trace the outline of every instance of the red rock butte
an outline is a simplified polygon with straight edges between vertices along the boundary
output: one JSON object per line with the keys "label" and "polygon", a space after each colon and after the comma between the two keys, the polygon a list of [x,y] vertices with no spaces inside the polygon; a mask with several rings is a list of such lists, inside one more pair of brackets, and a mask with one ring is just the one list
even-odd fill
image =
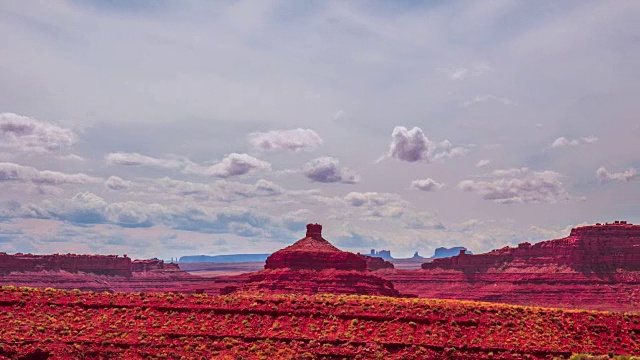
{"label": "red rock butte", "polygon": [[[249,274],[246,282],[237,287],[233,286],[223,289],[222,294],[227,294],[236,292],[253,293],[285,293],[308,294],[326,293],[389,296],[401,296],[390,281],[385,280],[367,270],[368,257],[339,250],[322,237],[322,226],[318,224],[308,224],[306,237],[289,246],[274,253],[266,259],[265,270]],[[385,264],[376,264],[376,267],[385,268]]]}
{"label": "red rock butte", "polygon": [[299,240],[293,244],[272,254],[267,259],[265,265],[265,269],[283,269],[287,268],[293,270],[320,270],[329,269],[346,270],[365,271],[367,267],[367,261],[360,256],[349,252],[341,251],[322,237],[322,226],[318,224],[308,224],[305,238]]}

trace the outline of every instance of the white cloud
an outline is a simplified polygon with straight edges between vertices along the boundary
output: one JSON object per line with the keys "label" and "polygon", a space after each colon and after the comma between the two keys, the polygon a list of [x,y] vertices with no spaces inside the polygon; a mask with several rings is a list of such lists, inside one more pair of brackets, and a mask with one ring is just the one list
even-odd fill
{"label": "white cloud", "polygon": [[576,146],[582,144],[592,144],[600,140],[595,136],[591,136],[574,139],[569,139],[563,136],[556,139],[550,146],[551,148],[555,148],[571,146]]}
{"label": "white cloud", "polygon": [[601,167],[596,170],[596,175],[602,182],[609,181],[622,181],[627,182],[637,177],[637,173],[636,169],[630,168],[624,171],[611,173],[605,167]]}
{"label": "white cloud", "polygon": [[154,180],[148,190],[149,192],[158,193],[162,193],[176,196],[178,199],[185,198],[208,201],[221,201],[226,202],[249,198],[282,195],[296,195],[297,191],[288,191],[273,182],[262,179],[258,180],[255,184],[248,184],[226,180],[219,180],[209,183],[201,183],[176,180],[167,177]]}
{"label": "white cloud", "polygon": [[491,161],[487,159],[480,159],[476,165],[476,167],[487,167],[490,163]]}
{"label": "white cloud", "polygon": [[454,80],[463,80],[472,77],[476,77],[481,76],[491,71],[492,67],[488,64],[484,63],[475,63],[468,67],[446,68],[441,70],[448,74],[449,79]]}
{"label": "white cloud", "polygon": [[36,120],[32,118],[11,113],[0,113],[0,147],[8,148],[23,152],[31,152],[42,153],[59,151],[72,145],[77,141],[77,136],[72,130],[63,128],[56,125]]}
{"label": "white cloud", "polygon": [[385,205],[394,202],[398,202],[398,196],[394,194],[371,192],[350,192],[343,198],[347,203],[352,206],[358,207],[366,205],[379,206]]}
{"label": "white cloud", "polygon": [[288,130],[276,130],[265,132],[255,132],[248,135],[248,141],[254,148],[265,151],[275,151],[279,150],[294,151],[298,151],[303,150],[308,151],[313,150],[322,145],[323,141],[321,137],[314,131],[310,129],[305,129],[299,128]]}
{"label": "white cloud", "polygon": [[415,180],[411,182],[411,188],[414,189],[424,191],[434,191],[442,189],[445,185],[446,184],[439,183],[430,178],[425,179]]}
{"label": "white cloud", "polygon": [[119,191],[127,190],[131,187],[131,182],[129,181],[123,180],[122,178],[115,176],[111,176],[106,180],[105,181],[105,186],[109,189]]}
{"label": "white cloud", "polygon": [[224,178],[242,175],[259,171],[271,171],[271,164],[246,154],[232,153],[223,158],[221,162],[210,166],[203,166],[191,163],[184,170],[185,173],[197,174],[207,176],[212,176]]}
{"label": "white cloud", "polygon": [[360,175],[347,168],[339,166],[339,159],[328,157],[320,157],[305,164],[303,171],[306,176],[313,181],[325,183],[333,183],[338,182],[348,184],[354,184],[360,181]]}
{"label": "white cloud", "polygon": [[79,192],[69,200],[46,201],[39,204],[30,204],[24,205],[0,203],[0,215],[5,217],[24,218],[53,219],[82,225],[89,224],[110,224],[128,228],[151,227],[157,225],[163,225],[173,229],[209,233],[227,233],[247,237],[264,236],[268,235],[277,238],[290,235],[289,231],[284,229],[284,225],[278,218],[252,210],[233,207],[216,207],[202,206],[187,202],[174,205],[167,205],[135,201],[117,202],[110,203],[101,197],[91,192]]}
{"label": "white cloud", "polygon": [[0,182],[6,181],[21,182],[29,182],[38,185],[47,185],[51,186],[73,184],[82,184],[95,183],[100,181],[100,179],[81,173],[73,174],[68,174],[60,172],[44,170],[42,171],[32,167],[19,165],[14,163],[2,162],[4,163],[0,163]]}
{"label": "white cloud", "polygon": [[467,149],[460,147],[453,147],[450,141],[445,140],[437,144],[428,139],[420,128],[416,127],[410,130],[402,126],[396,126],[392,133],[392,140],[386,157],[392,157],[402,161],[413,162],[422,161],[429,162],[433,160],[456,157],[461,156],[467,153]]}
{"label": "white cloud", "polygon": [[473,99],[466,101],[461,105],[464,107],[468,107],[479,104],[488,102],[489,101],[493,101],[501,103],[505,105],[514,105],[515,103],[514,101],[508,98],[489,94],[485,94],[481,95],[476,95]]}
{"label": "white cloud", "polygon": [[183,166],[183,163],[177,160],[171,159],[156,158],[136,153],[115,152],[107,155],[105,158],[108,164],[112,165],[135,166],[145,166],[170,169],[177,169]]}
{"label": "white cloud", "polygon": [[458,187],[465,191],[473,191],[477,193],[487,200],[491,200],[498,203],[537,203],[541,202],[554,203],[560,200],[570,199],[561,181],[562,176],[558,172],[550,171],[535,172],[525,168],[512,168],[514,169],[496,170],[487,176],[485,180],[464,180],[459,183]]}

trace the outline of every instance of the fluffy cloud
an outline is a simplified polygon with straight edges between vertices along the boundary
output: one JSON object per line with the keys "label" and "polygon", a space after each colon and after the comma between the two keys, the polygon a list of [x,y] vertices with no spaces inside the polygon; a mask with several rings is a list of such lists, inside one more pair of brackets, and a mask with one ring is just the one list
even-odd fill
{"label": "fluffy cloud", "polygon": [[146,166],[170,169],[179,169],[183,164],[179,161],[171,159],[166,159],[156,158],[136,153],[115,152],[107,155],[105,158],[108,164],[112,165],[135,166]]}
{"label": "fluffy cloud", "polygon": [[459,183],[458,187],[465,191],[473,191],[477,193],[487,200],[492,200],[498,203],[535,203],[544,202],[553,203],[559,200],[568,199],[569,197],[561,181],[561,176],[558,172],[550,171],[535,172],[525,168],[514,168],[505,170],[497,170],[493,172],[483,180],[464,180]]}
{"label": "fluffy cloud", "polygon": [[195,164],[188,165],[184,170],[185,173],[189,173],[207,176],[212,176],[224,178],[242,175],[258,171],[271,171],[271,164],[246,154],[231,153],[224,158],[220,163],[210,166],[203,166]]}
{"label": "fluffy cloud", "polygon": [[456,157],[463,155],[468,151],[461,147],[454,147],[447,139],[439,143],[435,143],[428,139],[420,128],[416,127],[410,130],[402,126],[396,126],[392,133],[392,140],[386,157],[391,157],[400,160],[410,162],[424,161],[429,162],[433,160]]}
{"label": "fluffy cloud", "polygon": [[148,191],[175,195],[181,198],[187,197],[195,199],[205,200],[230,201],[242,198],[246,198],[279,195],[285,193],[284,189],[272,182],[262,179],[258,180],[255,184],[247,184],[225,180],[219,180],[212,183],[199,183],[176,180],[166,177],[155,181]]}
{"label": "fluffy cloud", "polygon": [[490,164],[490,160],[486,159],[483,159],[477,162],[476,167],[485,167],[489,165]]}
{"label": "fluffy cloud", "polygon": [[282,230],[283,224],[278,220],[268,215],[250,210],[230,207],[218,208],[196,205],[189,203],[170,205],[132,201],[109,203],[99,196],[90,192],[80,192],[68,201],[47,201],[37,204],[0,203],[0,216],[11,218],[31,218],[60,220],[78,225],[111,224],[127,228],[142,228],[160,225],[175,229],[205,233],[229,233],[244,237],[265,236],[266,234],[289,235],[286,231]]}
{"label": "fluffy cloud", "polygon": [[398,200],[398,196],[393,194],[380,193],[374,192],[367,192],[363,193],[359,192],[351,192],[345,196],[344,199],[348,204],[352,206],[359,207],[365,205],[382,206]]}
{"label": "fluffy cloud", "polygon": [[105,186],[109,189],[119,191],[127,190],[131,187],[131,182],[129,181],[123,180],[122,178],[115,176],[110,176],[105,182]]}
{"label": "fluffy cloud", "polygon": [[8,148],[24,152],[35,152],[39,153],[54,152],[70,146],[77,141],[77,136],[72,130],[63,128],[56,125],[36,120],[32,118],[11,113],[0,113],[0,147]]}
{"label": "fluffy cloud", "polygon": [[635,169],[631,168],[621,172],[617,172],[611,173],[605,167],[601,167],[596,170],[596,175],[600,180],[604,182],[609,181],[622,181],[627,182],[637,177],[637,172]]}
{"label": "fluffy cloud", "polygon": [[348,184],[354,184],[359,182],[360,178],[359,174],[339,165],[339,160],[331,157],[320,157],[309,162],[304,166],[303,171],[306,176],[313,181],[325,183],[333,183],[338,182]]}
{"label": "fluffy cloud", "polygon": [[565,137],[560,137],[555,140],[550,146],[552,148],[557,148],[571,146],[576,146],[582,144],[590,144],[594,143],[598,141],[598,137],[594,136],[585,137],[574,139],[569,139]]}
{"label": "fluffy cloud", "polygon": [[68,174],[60,172],[46,170],[42,171],[32,167],[19,165],[14,163],[2,162],[4,163],[0,163],[0,182],[6,181],[23,182],[29,182],[38,185],[48,185],[50,186],[72,184],[85,184],[98,182],[101,180],[82,173],[74,174]]}
{"label": "fluffy cloud", "polygon": [[265,132],[255,132],[248,135],[248,141],[254,148],[265,151],[275,151],[279,150],[294,151],[306,150],[307,151],[313,150],[322,145],[323,141],[321,137],[314,131],[310,129],[305,129],[300,128],[289,130],[277,130]]}
{"label": "fluffy cloud", "polygon": [[411,188],[414,189],[424,191],[434,191],[442,189],[445,185],[441,183],[439,183],[430,178],[426,178],[428,179],[413,180],[411,184]]}

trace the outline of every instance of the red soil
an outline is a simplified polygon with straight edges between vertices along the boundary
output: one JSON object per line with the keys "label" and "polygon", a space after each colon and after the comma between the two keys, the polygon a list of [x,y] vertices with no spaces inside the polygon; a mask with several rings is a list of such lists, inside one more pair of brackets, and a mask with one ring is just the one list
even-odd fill
{"label": "red soil", "polygon": [[220,296],[144,293],[113,294],[72,291],[0,288],[0,320],[5,326],[0,327],[0,359],[33,358],[38,355],[56,358],[113,359],[165,358],[330,359],[340,358],[367,359],[566,359],[573,353],[640,355],[640,315],[589,311],[575,311],[455,301],[361,296],[303,295]]}

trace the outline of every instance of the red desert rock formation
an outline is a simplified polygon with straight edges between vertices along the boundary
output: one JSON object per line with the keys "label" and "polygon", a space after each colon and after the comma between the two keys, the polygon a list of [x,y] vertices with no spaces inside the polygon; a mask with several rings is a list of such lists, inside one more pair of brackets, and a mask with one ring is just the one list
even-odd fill
{"label": "red desert rock formation", "polygon": [[373,257],[359,254],[360,257],[366,261],[366,267],[368,270],[375,271],[383,269],[395,269],[394,264],[379,257]]}
{"label": "red desert rock formation", "polygon": [[436,259],[431,262],[422,265],[422,269],[445,269],[458,270],[471,273],[484,272],[488,269],[497,267],[520,268],[555,265],[569,267],[581,272],[614,272],[618,269],[630,271],[640,271],[640,225],[632,225],[622,221],[617,221],[612,224],[599,224],[572,229],[568,237],[560,239],[541,242],[533,245],[529,243],[520,243],[517,248],[506,247],[483,254],[469,255],[461,251],[459,255],[450,258]]}
{"label": "red desert rock formation", "polygon": [[400,296],[391,283],[370,273],[367,269],[367,260],[362,256],[340,250],[321,237],[322,226],[318,224],[308,224],[306,237],[287,247],[276,252],[266,259],[265,270],[249,275],[247,282],[239,287],[229,287],[221,293],[244,292],[292,293],[307,294],[326,293],[394,296]]}
{"label": "red desert rock formation", "polygon": [[319,270],[330,269],[364,271],[366,268],[366,260],[355,254],[342,251],[337,248],[324,239],[321,234],[322,226],[318,224],[308,224],[305,238],[302,239],[289,246],[274,253],[266,259],[265,269],[282,269],[287,268],[293,270]]}
{"label": "red desert rock formation", "polygon": [[64,271],[73,273],[82,272],[105,275],[130,277],[132,272],[132,264],[131,259],[125,256],[121,257],[114,255],[82,255],[70,254],[62,255],[58,254],[50,255],[43,255],[21,254],[9,255],[5,253],[0,253],[0,274],[4,275],[15,272],[56,271]]}
{"label": "red desert rock formation", "polygon": [[464,254],[423,264],[421,271],[399,270],[382,270],[376,274],[392,282],[397,290],[416,294],[421,297],[472,300],[528,305],[619,311],[638,311],[640,307],[640,226],[618,221],[612,224],[599,224],[572,229],[569,236],[561,239],[546,241],[532,245],[525,243],[513,248],[507,247],[484,254],[472,255]]}
{"label": "red desert rock formation", "polygon": [[167,264],[162,260],[155,259],[145,260],[132,260],[125,255],[121,257],[117,255],[89,255],[67,254],[40,255],[26,254],[19,253],[12,255],[4,253],[0,253],[0,275],[8,275],[12,273],[16,273],[48,271],[62,271],[70,273],[88,273],[100,275],[131,277],[133,273],[139,272],[162,271],[171,271],[180,270],[177,264]]}

